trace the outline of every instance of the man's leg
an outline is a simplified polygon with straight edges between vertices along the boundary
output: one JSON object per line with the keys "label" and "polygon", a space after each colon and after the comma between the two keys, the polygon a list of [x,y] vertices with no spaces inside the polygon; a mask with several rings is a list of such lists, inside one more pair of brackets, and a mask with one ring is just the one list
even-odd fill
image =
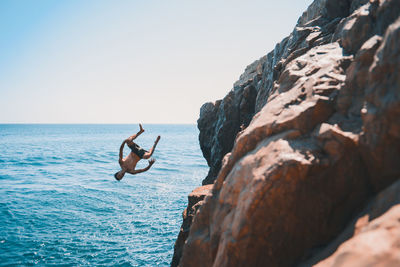
{"label": "man's leg", "polygon": [[152,155],[153,154],[157,144],[158,144],[159,140],[160,140],[160,136],[158,136],[152,148],[147,152],[143,155],[143,159],[149,159]]}
{"label": "man's leg", "polygon": [[128,146],[132,145],[134,139],[135,139],[141,134],[145,131],[144,130],[141,124],[139,124],[140,129],[138,133],[134,134],[126,139],[126,142]]}

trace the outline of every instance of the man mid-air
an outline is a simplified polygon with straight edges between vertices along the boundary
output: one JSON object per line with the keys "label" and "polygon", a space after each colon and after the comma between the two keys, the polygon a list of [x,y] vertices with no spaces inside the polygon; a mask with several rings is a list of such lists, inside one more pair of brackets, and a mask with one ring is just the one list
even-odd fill
{"label": "man mid-air", "polygon": [[[117,172],[114,176],[118,181],[122,179],[126,173],[135,174],[147,171],[154,164],[155,160],[150,158],[149,164],[146,168],[135,170],[137,163],[142,159],[149,159],[152,155],[157,144],[160,139],[160,136],[158,136],[152,148],[148,151],[145,150],[132,141],[145,131],[140,123],[139,125],[140,129],[139,132],[131,136],[127,139],[123,141],[120,148],[119,157],[119,162],[121,170]],[[123,158],[123,150],[126,142],[131,151],[127,157]]]}

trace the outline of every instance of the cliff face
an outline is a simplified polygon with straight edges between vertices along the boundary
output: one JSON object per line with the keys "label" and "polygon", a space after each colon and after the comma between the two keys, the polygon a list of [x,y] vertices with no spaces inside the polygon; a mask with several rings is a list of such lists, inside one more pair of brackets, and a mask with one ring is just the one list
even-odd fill
{"label": "cliff face", "polygon": [[210,184],[214,182],[220,169],[223,156],[232,150],[237,133],[243,128],[247,127],[255,113],[259,112],[267,102],[275,83],[279,80],[282,72],[286,65],[294,59],[304,54],[312,48],[326,44],[331,43],[339,22],[353,10],[366,1],[349,1],[322,0],[314,2],[300,18],[293,32],[286,38],[276,45],[275,49],[265,56],[248,66],[238,81],[234,85],[233,89],[221,100],[204,104],[201,108],[198,126],[200,133],[199,139],[202,152],[210,168],[207,177],[203,180],[203,184]]}
{"label": "cliff face", "polygon": [[[203,105],[198,123],[201,149],[211,169],[203,184],[214,183],[211,193],[206,197],[196,214],[184,247],[179,266],[287,266],[310,263],[322,266],[343,266],[363,261],[356,261],[362,252],[360,246],[370,250],[372,256],[363,263],[381,262],[385,266],[399,265],[400,234],[399,236],[400,203],[398,198],[392,198],[381,212],[366,217],[369,208],[364,208],[363,215],[357,215],[374,195],[400,195],[400,188],[394,184],[400,177],[400,0],[316,0],[300,18],[292,34],[278,44],[272,52],[249,66],[224,99]],[[376,237],[382,244],[373,246],[366,241]],[[353,229],[353,234],[340,233],[346,228]],[[362,225],[351,228],[352,219]],[[339,235],[345,238],[335,240]]]}

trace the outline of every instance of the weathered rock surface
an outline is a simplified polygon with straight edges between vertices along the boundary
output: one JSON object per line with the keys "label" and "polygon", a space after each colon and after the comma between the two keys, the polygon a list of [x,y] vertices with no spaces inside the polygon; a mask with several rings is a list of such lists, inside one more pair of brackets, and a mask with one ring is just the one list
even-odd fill
{"label": "weathered rock surface", "polygon": [[276,45],[275,49],[268,54],[248,66],[238,81],[234,84],[233,88],[224,99],[204,104],[200,112],[200,117],[198,121],[198,127],[200,131],[199,139],[202,152],[210,168],[208,175],[204,180],[202,184],[210,184],[214,182],[221,167],[222,159],[226,153],[230,152],[237,134],[249,124],[254,114],[260,111],[267,101],[276,81],[287,64],[296,58],[304,54],[314,47],[330,43],[335,33],[336,27],[342,18],[348,15],[350,6],[349,1],[318,0],[314,2],[302,16],[292,33],[286,38]]}
{"label": "weathered rock surface", "polygon": [[[203,105],[198,123],[201,149],[211,169],[203,184],[214,183],[212,191],[204,200],[194,219],[178,266],[293,266],[310,258],[323,266],[342,266],[347,263],[380,263],[382,267],[398,261],[399,238],[388,238],[390,233],[397,234],[400,230],[398,220],[400,210],[396,201],[388,202],[386,212],[372,217],[360,232],[346,242],[329,258],[320,253],[336,238],[372,197],[381,192],[379,200],[399,189],[383,190],[400,179],[400,0],[316,0],[300,18],[293,32],[275,47],[274,51],[249,66],[234,87],[224,99]],[[356,257],[362,251],[357,247],[371,249],[371,257],[357,261]],[[370,237],[376,237],[383,245],[377,249],[366,244]]]}
{"label": "weathered rock surface", "polygon": [[198,121],[198,127],[200,131],[199,139],[202,152],[210,168],[208,175],[204,180],[202,184],[212,184],[216,177],[221,166],[221,161],[224,155],[232,149],[233,144],[236,134],[240,131],[241,127],[245,127],[250,123],[255,111],[255,104],[257,93],[257,88],[261,74],[261,66],[266,61],[264,57],[247,67],[245,72],[235,84],[234,87],[223,100],[216,101],[215,103],[207,103],[202,106],[200,112],[200,117]]}
{"label": "weathered rock surface", "polygon": [[178,266],[180,259],[182,255],[183,246],[186,240],[194,217],[197,211],[204,202],[204,198],[211,193],[212,185],[205,185],[195,189],[189,194],[188,199],[188,205],[186,209],[182,212],[183,221],[178,237],[175,243],[174,249],[174,253],[173,258],[171,264],[172,267]]}
{"label": "weathered rock surface", "polygon": [[319,252],[306,262],[303,263],[299,266],[315,266],[319,267],[332,266],[352,266],[356,267],[373,266],[400,266],[400,181],[398,181],[391,186],[380,193],[369,204],[346,228],[341,234],[322,251]]}

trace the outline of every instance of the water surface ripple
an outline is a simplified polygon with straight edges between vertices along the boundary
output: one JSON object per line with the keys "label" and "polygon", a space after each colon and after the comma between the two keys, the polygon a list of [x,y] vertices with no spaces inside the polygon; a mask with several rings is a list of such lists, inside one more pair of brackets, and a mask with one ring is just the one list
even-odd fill
{"label": "water surface ripple", "polygon": [[[137,125],[0,125],[0,266],[13,265],[102,265],[125,266],[168,266],[172,257],[173,247],[181,222],[181,213],[186,205],[187,196],[194,187],[200,185],[208,170],[198,145],[198,133],[195,125],[145,125],[145,132],[136,141],[146,149],[151,147],[157,135],[163,136],[154,154],[157,161],[150,171],[133,176],[127,174],[121,182],[114,181],[113,175],[118,169],[118,151],[122,140],[137,131]],[[141,162],[139,168],[146,166],[148,162]],[[125,153],[129,153],[129,148],[125,147]]]}

